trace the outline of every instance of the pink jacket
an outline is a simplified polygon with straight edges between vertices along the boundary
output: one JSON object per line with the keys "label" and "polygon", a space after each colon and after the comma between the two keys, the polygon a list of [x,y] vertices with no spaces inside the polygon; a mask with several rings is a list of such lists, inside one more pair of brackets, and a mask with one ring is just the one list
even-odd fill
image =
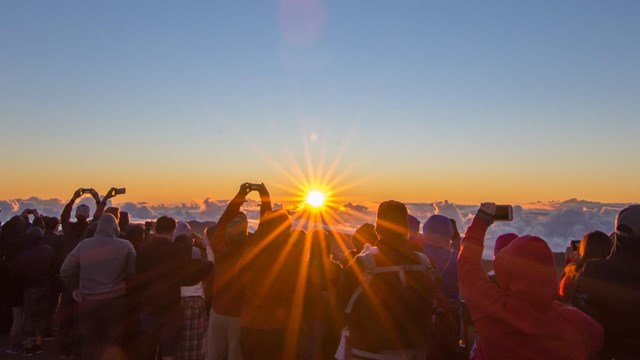
{"label": "pink jacket", "polygon": [[459,268],[459,283],[461,291],[477,328],[478,336],[477,350],[472,359],[586,359],[601,348],[603,336],[602,327],[594,320],[574,307],[567,306],[555,301],[558,285],[552,253],[545,241],[535,236],[521,236],[501,251],[495,258],[494,268],[501,287],[499,288],[489,280],[481,265],[481,257],[486,230],[492,222],[480,213],[474,219],[463,240],[458,262]]}

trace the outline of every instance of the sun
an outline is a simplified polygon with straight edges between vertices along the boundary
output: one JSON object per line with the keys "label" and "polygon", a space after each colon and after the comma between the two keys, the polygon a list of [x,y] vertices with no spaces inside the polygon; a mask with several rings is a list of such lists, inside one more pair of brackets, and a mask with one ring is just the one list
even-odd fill
{"label": "sun", "polygon": [[314,191],[309,192],[306,197],[306,203],[312,207],[317,209],[323,207],[325,203],[326,199],[326,198],[325,194],[317,190],[312,190]]}

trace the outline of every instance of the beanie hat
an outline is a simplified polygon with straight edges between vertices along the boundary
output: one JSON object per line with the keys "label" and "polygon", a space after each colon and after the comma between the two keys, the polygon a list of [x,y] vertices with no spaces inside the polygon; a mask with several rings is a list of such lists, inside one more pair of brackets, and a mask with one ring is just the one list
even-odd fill
{"label": "beanie hat", "polygon": [[85,220],[89,217],[90,213],[90,209],[88,205],[85,204],[81,204],[77,206],[76,211],[76,219],[81,220]]}
{"label": "beanie hat", "polygon": [[403,203],[392,200],[381,202],[378,209],[376,225],[376,232],[382,237],[392,235],[401,235],[407,238],[408,232],[408,212],[406,207]]}
{"label": "beanie hat", "polygon": [[504,248],[517,238],[518,238],[518,235],[514,233],[506,233],[497,237],[495,242],[494,249],[494,257]]}
{"label": "beanie hat", "polygon": [[448,217],[441,215],[433,215],[423,224],[423,235],[433,235],[440,236],[450,241],[454,233],[453,227]]}
{"label": "beanie hat", "polygon": [[615,221],[615,227],[616,235],[625,237],[630,238],[640,238],[640,205],[629,205],[620,211],[617,215]]}

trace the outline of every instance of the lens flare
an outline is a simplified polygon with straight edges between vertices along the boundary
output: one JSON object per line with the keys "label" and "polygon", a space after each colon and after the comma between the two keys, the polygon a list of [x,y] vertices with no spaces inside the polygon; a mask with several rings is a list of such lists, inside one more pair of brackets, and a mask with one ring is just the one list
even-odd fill
{"label": "lens flare", "polygon": [[306,203],[310,205],[311,207],[316,208],[320,208],[324,205],[326,198],[326,196],[321,192],[317,190],[312,190],[314,191],[309,192],[306,198]]}

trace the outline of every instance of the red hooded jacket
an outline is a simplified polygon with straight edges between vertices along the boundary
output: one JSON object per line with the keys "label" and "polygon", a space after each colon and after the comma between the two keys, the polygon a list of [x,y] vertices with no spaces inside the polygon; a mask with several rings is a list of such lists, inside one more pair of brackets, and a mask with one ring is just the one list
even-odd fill
{"label": "red hooded jacket", "polygon": [[554,300],[558,290],[558,283],[551,251],[545,241],[535,236],[521,236],[504,249],[495,257],[494,268],[501,287],[499,288],[489,280],[481,265],[481,258],[485,233],[492,220],[480,213],[474,219],[463,240],[458,262],[459,268],[459,285],[477,328],[478,335],[477,350],[472,359],[586,359],[601,348],[603,335],[602,327],[594,320],[576,308],[564,305]]}

